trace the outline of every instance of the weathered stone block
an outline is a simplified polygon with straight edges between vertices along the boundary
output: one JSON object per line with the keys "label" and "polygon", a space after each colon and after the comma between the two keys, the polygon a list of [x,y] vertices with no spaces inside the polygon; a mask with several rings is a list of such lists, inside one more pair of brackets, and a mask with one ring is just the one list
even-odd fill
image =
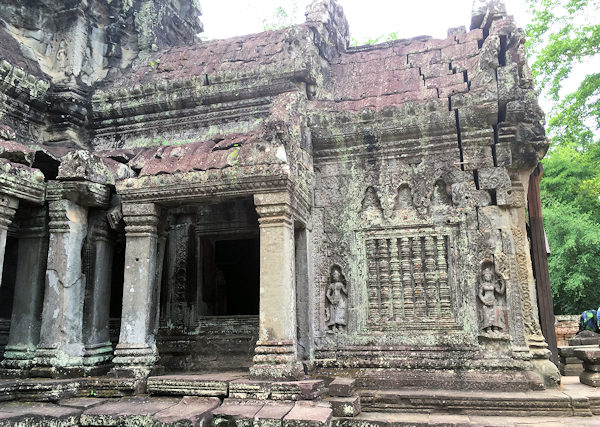
{"label": "weathered stone block", "polygon": [[328,404],[323,402],[319,403],[300,401],[295,404],[293,409],[283,418],[283,427],[315,427],[328,426],[331,424],[332,410]]}
{"label": "weathered stone block", "polygon": [[159,398],[137,397],[128,397],[117,401],[104,404],[87,410],[81,415],[80,422],[81,426],[99,426],[132,425],[146,426],[154,424],[153,418],[154,414],[176,405],[181,400],[176,398]]}
{"label": "weathered stone block", "polygon": [[211,426],[213,417],[212,411],[220,405],[220,400],[214,397],[210,398],[206,398],[184,397],[180,402],[175,405],[156,413],[153,417],[154,422],[153,427],[165,427],[175,425],[182,427],[196,427]]}
{"label": "weathered stone block", "polygon": [[0,403],[0,427],[19,426],[37,426],[70,427],[78,425],[78,420],[81,413],[80,409],[69,407],[64,407],[49,403],[25,402]]}
{"label": "weathered stone block", "polygon": [[338,417],[354,417],[358,415],[361,411],[360,397],[357,395],[353,396],[347,397],[332,397],[327,400],[331,405],[333,412],[333,416]]}
{"label": "weathered stone block", "polygon": [[273,383],[271,389],[271,398],[274,400],[311,400],[318,399],[323,394],[324,384],[323,380],[299,380],[301,381],[277,382]]}
{"label": "weathered stone block", "polygon": [[277,427],[283,425],[283,419],[291,410],[294,406],[294,403],[274,402],[267,402],[257,413],[254,418],[254,423],[253,427]]}
{"label": "weathered stone block", "polygon": [[328,393],[330,396],[345,397],[349,397],[353,395],[355,391],[355,385],[356,381],[352,378],[347,378],[337,377],[330,383],[328,389]]}
{"label": "weathered stone block", "polygon": [[253,399],[262,400],[270,398],[271,388],[271,382],[262,380],[238,379],[239,380],[234,380],[229,383],[229,398],[246,399]]}
{"label": "weathered stone block", "polygon": [[228,396],[230,381],[241,378],[241,374],[217,373],[213,374],[191,375],[169,375],[149,377],[147,381],[147,389],[149,394],[155,395],[204,396],[224,397]]}
{"label": "weathered stone block", "polygon": [[215,427],[235,426],[252,427],[253,425],[255,416],[266,403],[263,401],[259,401],[232,399],[225,399],[222,405],[213,411],[214,423]]}

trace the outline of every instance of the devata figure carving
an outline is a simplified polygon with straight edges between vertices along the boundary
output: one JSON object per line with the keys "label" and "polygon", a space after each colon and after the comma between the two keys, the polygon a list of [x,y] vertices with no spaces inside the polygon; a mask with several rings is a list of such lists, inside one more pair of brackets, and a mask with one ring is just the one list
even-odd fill
{"label": "devata figure carving", "polygon": [[328,304],[326,312],[326,320],[328,328],[331,332],[342,331],[346,327],[347,321],[347,292],[346,281],[340,267],[336,265],[331,268],[330,284],[329,284],[326,295]]}
{"label": "devata figure carving", "polygon": [[483,304],[482,311],[482,329],[485,333],[498,332],[506,329],[506,323],[503,309],[499,303],[498,296],[505,294],[505,282],[503,278],[498,278],[494,271],[492,262],[484,262],[479,286],[478,297]]}

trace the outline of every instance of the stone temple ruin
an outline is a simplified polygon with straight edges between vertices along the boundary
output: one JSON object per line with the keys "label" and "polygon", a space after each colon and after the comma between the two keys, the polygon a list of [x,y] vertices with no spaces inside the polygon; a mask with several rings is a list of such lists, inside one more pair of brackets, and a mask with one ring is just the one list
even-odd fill
{"label": "stone temple ruin", "polygon": [[470,31],[455,27],[443,41],[426,37],[349,48],[349,29],[341,8],[334,0],[317,0],[307,8],[306,22],[289,28],[223,40],[194,41],[202,26],[196,1],[154,0],[25,1],[5,0],[0,5],[0,196],[0,249],[3,256],[0,315],[5,348],[1,368],[6,378],[18,378],[16,396],[35,396],[30,378],[78,378],[44,383],[44,393],[109,396],[186,389],[185,375],[236,371],[246,375],[228,390],[244,396],[273,395],[301,379],[327,384],[334,377],[353,378],[366,408],[390,406],[384,391],[408,387],[427,389],[525,391],[557,387],[559,377],[540,329],[526,226],[527,179],[549,145],[523,49],[524,37],[500,2],[475,2]]}

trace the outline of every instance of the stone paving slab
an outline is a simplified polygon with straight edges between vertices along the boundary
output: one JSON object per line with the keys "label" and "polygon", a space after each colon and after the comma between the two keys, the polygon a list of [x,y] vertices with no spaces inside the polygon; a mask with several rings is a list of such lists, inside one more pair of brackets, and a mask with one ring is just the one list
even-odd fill
{"label": "stone paving slab", "polygon": [[147,381],[147,390],[149,394],[154,395],[198,396],[209,397],[227,397],[229,392],[229,383],[234,380],[247,376],[247,373],[225,372],[227,373],[215,373],[196,375],[189,375],[185,374],[177,375],[166,375],[149,377]]}
{"label": "stone paving slab", "polygon": [[332,418],[332,410],[329,404],[324,402],[304,401],[297,401],[291,411],[283,418],[283,427],[315,427],[330,426]]}
{"label": "stone paving slab", "polygon": [[133,425],[139,427],[152,426],[154,422],[153,416],[157,413],[173,406],[179,403],[181,399],[173,398],[125,397],[114,402],[106,403],[87,410],[81,415],[80,422],[82,426],[110,426]]}
{"label": "stone paving slab", "polygon": [[254,419],[256,415],[263,407],[265,405],[265,401],[253,400],[229,399],[225,399],[220,407],[213,411],[213,421],[215,427],[228,427],[232,426],[243,427],[253,427]]}
{"label": "stone paving slab", "polygon": [[79,426],[79,418],[81,410],[74,408],[65,407],[50,403],[44,402],[4,402],[0,404],[0,427],[17,426],[43,426],[62,427]]}
{"label": "stone paving slab", "polygon": [[104,398],[82,398],[76,397],[78,398],[73,398],[63,399],[58,402],[58,405],[66,407],[70,407],[78,409],[85,410],[108,402],[108,399]]}
{"label": "stone paving slab", "polygon": [[255,416],[253,427],[279,427],[283,425],[283,418],[294,408],[294,403],[290,402],[267,402],[258,412]]}
{"label": "stone paving slab", "polygon": [[164,427],[174,425],[178,427],[208,427],[212,425],[213,416],[211,412],[221,404],[220,399],[213,397],[184,397],[180,402],[175,405],[156,413],[153,417],[154,421],[153,427]]}

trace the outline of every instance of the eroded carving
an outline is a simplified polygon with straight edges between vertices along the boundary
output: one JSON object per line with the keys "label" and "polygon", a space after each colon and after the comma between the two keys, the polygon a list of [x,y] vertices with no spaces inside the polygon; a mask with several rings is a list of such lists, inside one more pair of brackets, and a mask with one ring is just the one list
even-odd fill
{"label": "eroded carving", "polygon": [[384,321],[406,322],[407,320],[425,322],[435,319],[452,319],[451,306],[451,292],[448,277],[448,235],[428,232],[424,234],[385,237],[379,238],[369,238],[365,241],[367,260],[367,286],[369,321],[372,328],[376,328]]}
{"label": "eroded carving", "polygon": [[494,269],[494,263],[490,260],[486,260],[482,264],[478,290],[478,298],[481,303],[481,330],[487,334],[493,334],[505,331],[506,327],[504,308],[501,303],[501,298],[505,295],[506,285],[505,280],[501,277],[497,276]]}
{"label": "eroded carving", "polygon": [[345,330],[347,326],[347,302],[348,292],[345,278],[339,265],[335,265],[331,268],[330,279],[326,294],[327,301],[326,314],[326,323],[330,332],[340,332]]}

